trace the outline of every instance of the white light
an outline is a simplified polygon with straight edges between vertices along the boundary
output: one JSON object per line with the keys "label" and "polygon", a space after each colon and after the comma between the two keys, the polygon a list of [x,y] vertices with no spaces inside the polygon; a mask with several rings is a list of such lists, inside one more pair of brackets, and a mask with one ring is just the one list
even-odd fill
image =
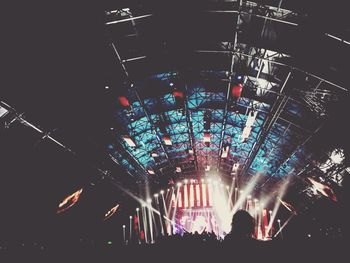
{"label": "white light", "polygon": [[187,178],[186,180],[185,178],[184,183],[187,184],[188,182]]}
{"label": "white light", "polygon": [[171,189],[167,189],[168,193],[170,190]]}
{"label": "white light", "polygon": [[276,221],[279,223],[282,221],[279,219]]}
{"label": "white light", "polygon": [[174,84],[173,82],[169,82],[171,83],[169,84],[171,87],[175,85]]}
{"label": "white light", "polygon": [[204,181],[204,179],[201,179],[202,184]]}
{"label": "white light", "polygon": [[132,216],[129,216],[129,219],[132,219]]}
{"label": "white light", "polygon": [[152,175],[156,174],[155,173],[152,169],[148,169],[147,172]]}
{"label": "white light", "polygon": [[181,168],[182,167],[176,167],[176,172],[180,173],[182,171]]}
{"label": "white light", "polygon": [[8,113],[8,112],[9,111],[4,108],[0,106],[0,118],[4,116]]}
{"label": "white light", "polygon": [[188,151],[190,155],[193,155],[194,153],[195,152],[191,149],[188,150]]}
{"label": "white light", "polygon": [[158,198],[156,197],[160,196],[156,193],[155,195],[154,193],[154,197]]}
{"label": "white light", "polygon": [[136,145],[132,139],[129,137],[131,136],[125,135],[123,136],[122,137],[127,144],[131,147],[136,147]]}
{"label": "white light", "polygon": [[269,210],[269,213],[272,214],[272,210]]}
{"label": "white light", "polygon": [[148,203],[151,203],[152,201],[149,197],[147,200]]}
{"label": "white light", "polygon": [[109,85],[108,87],[106,84],[105,89],[109,89]]}
{"label": "white light", "polygon": [[136,208],[137,213],[139,210],[139,208]]}
{"label": "white light", "polygon": [[[164,194],[164,190],[162,190],[161,189],[160,194]],[[168,190],[169,190],[169,189],[168,188]]]}
{"label": "white light", "polygon": [[159,156],[157,153],[153,152],[151,153],[151,157],[155,157],[154,158]]}
{"label": "white light", "polygon": [[171,139],[168,137],[164,137],[163,140],[165,144],[166,145],[171,146],[172,144]]}
{"label": "white light", "polygon": [[126,226],[124,225],[121,227],[126,228]]}
{"label": "white light", "polygon": [[181,181],[180,183],[179,181],[177,184],[178,187],[181,187],[182,185]]}

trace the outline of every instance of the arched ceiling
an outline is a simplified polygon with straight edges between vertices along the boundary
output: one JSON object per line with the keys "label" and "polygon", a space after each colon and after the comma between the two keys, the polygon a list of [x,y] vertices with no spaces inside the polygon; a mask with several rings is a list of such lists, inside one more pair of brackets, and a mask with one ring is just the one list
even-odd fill
{"label": "arched ceiling", "polygon": [[[349,43],[340,35],[336,36],[327,28],[322,28],[316,33],[310,33],[305,13],[290,1],[208,1],[203,2],[154,4],[146,1],[132,1],[105,11],[105,30],[113,60],[112,69],[109,75],[109,87],[114,100],[114,112],[112,126],[113,138],[107,146],[110,154],[116,162],[122,164],[132,176],[139,180],[153,180],[199,176],[210,173],[217,173],[228,178],[238,175],[242,178],[260,173],[268,180],[301,173],[312,162],[320,157],[320,153],[316,153],[308,143],[329,118],[329,108],[338,102],[348,91],[343,73],[345,62],[343,55],[349,47]],[[320,47],[334,48],[331,53],[318,54],[309,48],[317,42]],[[210,142],[205,143],[205,137],[210,138]],[[125,138],[132,139],[131,145]]]}

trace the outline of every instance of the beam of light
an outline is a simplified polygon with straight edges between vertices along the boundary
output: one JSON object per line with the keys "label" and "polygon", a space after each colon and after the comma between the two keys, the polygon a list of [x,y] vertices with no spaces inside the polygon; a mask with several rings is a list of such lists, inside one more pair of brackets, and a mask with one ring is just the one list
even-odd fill
{"label": "beam of light", "polygon": [[231,212],[231,219],[234,213],[235,214],[239,208],[241,208],[248,195],[250,195],[254,188],[261,176],[261,174],[257,174],[249,181],[246,187],[245,186],[244,190],[239,191],[243,193],[239,195],[238,199],[235,203]]}
{"label": "beam of light", "polygon": [[280,198],[279,199],[279,200],[284,207],[289,211],[292,213],[297,214],[295,208],[290,204],[284,201]]}
{"label": "beam of light", "polygon": [[71,207],[76,204],[77,200],[78,201],[83,190],[83,188],[80,189],[72,194],[66,197],[58,206],[57,214],[61,213],[65,211]]}
{"label": "beam of light", "polygon": [[107,220],[114,215],[119,207],[119,204],[117,204],[117,205],[113,207],[106,213],[105,213],[103,221],[106,221]]}
{"label": "beam of light", "polygon": [[141,213],[142,217],[143,227],[145,234],[145,239],[146,243],[150,242],[148,240],[148,232],[147,217],[145,205],[143,205],[141,209]]}
{"label": "beam of light", "polygon": [[[271,214],[270,215],[270,219],[267,231],[269,234],[272,227],[276,216],[278,211],[281,204],[281,202],[277,201],[279,202],[276,202]],[[288,177],[283,183],[278,191],[278,198],[282,199],[286,192],[288,184],[289,184],[290,178]]]}
{"label": "beam of light", "polygon": [[124,225],[122,226],[123,232],[123,241],[125,245],[126,242],[126,226]]}
{"label": "beam of light", "polygon": [[132,234],[132,218],[134,217],[130,216],[129,217],[129,239],[131,242]]}
{"label": "beam of light", "polygon": [[281,227],[280,222],[279,220],[278,224],[279,222],[279,229],[274,236],[274,238],[278,236],[280,233],[283,240],[282,231],[284,228],[295,215],[296,214],[291,214],[291,215],[285,222]]}
{"label": "beam of light", "polygon": [[307,179],[310,181],[314,188],[315,189],[320,193],[326,197],[327,197],[336,202],[337,200],[337,198],[333,190],[333,189],[326,185],[318,182],[313,179],[309,177]]}
{"label": "beam of light", "polygon": [[151,210],[149,206],[147,206],[148,213],[149,225],[150,238],[151,238],[150,242],[153,243],[154,243],[153,230],[153,224]]}

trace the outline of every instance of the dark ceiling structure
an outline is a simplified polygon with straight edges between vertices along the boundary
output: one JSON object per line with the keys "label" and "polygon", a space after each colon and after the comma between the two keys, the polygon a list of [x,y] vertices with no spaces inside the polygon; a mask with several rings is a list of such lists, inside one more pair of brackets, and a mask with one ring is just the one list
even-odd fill
{"label": "dark ceiling structure", "polygon": [[[39,205],[33,210],[48,219],[63,196],[86,186],[94,197],[105,203],[104,207],[94,206],[93,211],[99,213],[129,198],[120,191],[121,187],[137,195],[143,195],[143,186],[147,185],[155,192],[178,180],[204,177],[211,174],[217,174],[228,182],[236,177],[243,184],[259,174],[262,178],[255,186],[256,192],[268,192],[287,178],[291,181],[287,199],[301,210],[306,210],[323,196],[307,178],[311,178],[341,195],[344,177],[349,177],[349,143],[347,137],[349,130],[345,124],[349,107],[348,59],[350,44],[350,26],[343,20],[346,10],[342,5],[299,1],[276,0],[254,1],[233,0],[179,1],[130,1],[111,1],[101,6],[88,6],[85,11],[79,6],[59,6],[47,8],[56,11],[40,12],[29,8],[37,17],[21,10],[11,30],[12,41],[3,50],[12,50],[5,59],[10,74],[6,74],[0,101],[0,123],[3,171],[8,174],[7,183],[14,188],[21,179],[30,186],[31,191],[22,185],[22,195],[30,196],[37,190],[35,201],[43,194],[51,201],[44,209]],[[82,206],[84,216],[92,215],[85,202]],[[3,197],[10,196],[12,189],[4,186]],[[14,167],[14,161],[23,159],[23,167]],[[27,170],[36,175],[22,179]],[[13,201],[12,207],[19,207],[22,201]],[[18,211],[6,205],[18,217],[22,214]],[[53,173],[50,180],[43,174]],[[77,222],[83,217],[75,215]],[[31,223],[38,217],[32,216]]]}

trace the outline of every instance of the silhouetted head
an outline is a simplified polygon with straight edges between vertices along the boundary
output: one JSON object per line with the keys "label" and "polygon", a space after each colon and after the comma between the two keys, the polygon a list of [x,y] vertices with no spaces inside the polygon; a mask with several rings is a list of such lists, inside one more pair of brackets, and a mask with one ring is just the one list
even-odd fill
{"label": "silhouetted head", "polygon": [[232,229],[231,228],[231,233],[236,236],[244,237],[248,237],[249,238],[253,236],[255,226],[254,219],[247,211],[243,210],[239,210],[234,214],[231,225]]}

